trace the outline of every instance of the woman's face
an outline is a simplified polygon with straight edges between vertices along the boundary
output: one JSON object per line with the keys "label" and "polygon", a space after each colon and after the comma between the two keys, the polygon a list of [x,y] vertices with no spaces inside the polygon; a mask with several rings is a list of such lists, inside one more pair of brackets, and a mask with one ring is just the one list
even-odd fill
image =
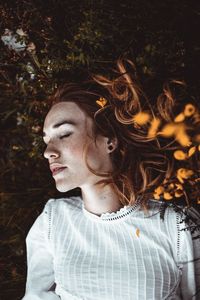
{"label": "woman's face", "polygon": [[53,178],[55,179],[57,189],[61,192],[65,192],[77,187],[82,187],[96,183],[102,177],[98,177],[88,170],[84,157],[84,150],[87,144],[88,146],[87,157],[87,161],[90,167],[96,171],[105,172],[113,170],[107,144],[108,138],[102,136],[98,136],[95,143],[92,132],[93,124],[93,120],[83,112],[75,102],[61,102],[52,106],[45,119],[44,126],[44,141],[47,145],[46,149],[43,156],[48,159]]}

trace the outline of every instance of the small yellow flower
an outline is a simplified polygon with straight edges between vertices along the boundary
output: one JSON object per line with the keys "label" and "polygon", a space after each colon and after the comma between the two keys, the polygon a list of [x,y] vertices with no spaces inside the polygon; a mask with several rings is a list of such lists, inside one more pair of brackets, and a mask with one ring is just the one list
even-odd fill
{"label": "small yellow flower", "polygon": [[174,197],[168,192],[164,192],[163,196],[165,200],[170,200]]}
{"label": "small yellow flower", "polygon": [[174,187],[174,183],[170,183],[169,186],[170,189],[173,189]]}
{"label": "small yellow flower", "polygon": [[179,183],[175,183],[175,187],[176,186],[178,190],[183,190],[183,186]]}
{"label": "small yellow flower", "polygon": [[187,154],[181,150],[176,150],[173,155],[174,155],[174,157],[178,160],[183,160],[187,159]]}
{"label": "small yellow flower", "polygon": [[191,145],[191,142],[189,137],[186,133],[185,128],[182,126],[181,125],[178,129],[177,131],[176,129],[175,137],[176,135],[176,139],[183,147],[187,147]]}
{"label": "small yellow flower", "polygon": [[182,183],[184,183],[184,180],[182,179],[187,179],[193,175],[194,173],[192,170],[184,168],[179,168],[177,171],[177,176],[178,180]]}
{"label": "small yellow flower", "polygon": [[194,146],[190,148],[188,152],[188,157],[191,157],[196,151],[196,146]]}
{"label": "small yellow flower", "polygon": [[159,126],[161,122],[160,119],[156,118],[155,118],[151,121],[151,125],[148,131],[148,137],[155,137],[158,130]]}
{"label": "small yellow flower", "polygon": [[107,100],[105,98],[101,97],[95,102],[101,107],[103,107],[107,104]]}
{"label": "small yellow flower", "polygon": [[182,196],[183,194],[184,193],[180,190],[175,191],[175,194],[174,194],[176,198],[178,198]]}
{"label": "small yellow flower", "polygon": [[164,187],[163,186],[159,186],[154,190],[154,194],[153,195],[156,200],[159,200],[160,199],[160,195],[164,192]]}
{"label": "small yellow flower", "polygon": [[161,132],[159,133],[166,137],[169,137],[175,134],[176,130],[176,128],[177,128],[175,124],[171,123],[167,124],[163,127]]}
{"label": "small yellow flower", "polygon": [[163,193],[164,191],[164,187],[162,186],[158,186],[154,191],[155,193],[159,195]]}
{"label": "small yellow flower", "polygon": [[159,200],[160,198],[160,196],[158,194],[154,193],[153,195],[154,199]]}
{"label": "small yellow flower", "polygon": [[139,125],[143,125],[147,123],[150,119],[150,114],[145,112],[140,112],[136,114],[133,118],[134,122],[138,124]]}
{"label": "small yellow flower", "polygon": [[179,122],[183,122],[185,120],[185,116],[183,112],[179,114],[179,116],[178,114],[174,120],[174,122],[178,123]]}
{"label": "small yellow flower", "polygon": [[181,176],[180,177],[177,173],[177,179],[182,183],[184,183],[184,181]]}
{"label": "small yellow flower", "polygon": [[174,135],[175,136],[177,141],[184,147],[188,147],[192,144],[191,143],[189,136],[186,133],[186,128],[184,124],[183,123],[177,124],[179,123],[169,123],[165,125],[159,133],[159,134],[164,136],[165,137],[169,137]]}
{"label": "small yellow flower", "polygon": [[189,117],[194,114],[196,109],[195,110],[195,106],[190,103],[186,105],[183,113],[184,113],[185,116]]}

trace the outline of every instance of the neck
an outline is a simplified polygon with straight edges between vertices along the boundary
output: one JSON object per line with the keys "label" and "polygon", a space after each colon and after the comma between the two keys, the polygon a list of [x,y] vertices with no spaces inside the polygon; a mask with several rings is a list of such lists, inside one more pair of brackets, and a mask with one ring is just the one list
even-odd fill
{"label": "neck", "polygon": [[110,184],[103,186],[102,184],[97,186],[93,185],[88,185],[81,188],[83,201],[84,203],[85,208],[90,212],[99,216],[103,213],[108,213],[115,212],[124,206],[123,205],[119,200],[118,196],[114,190],[113,186]]}

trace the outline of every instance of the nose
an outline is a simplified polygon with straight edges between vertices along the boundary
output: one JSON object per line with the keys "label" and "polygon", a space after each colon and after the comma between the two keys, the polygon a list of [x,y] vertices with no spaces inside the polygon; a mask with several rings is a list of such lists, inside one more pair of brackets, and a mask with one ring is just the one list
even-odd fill
{"label": "nose", "polygon": [[44,152],[44,154],[43,154],[46,159],[55,158],[59,157],[59,151],[56,149],[49,143],[46,148]]}

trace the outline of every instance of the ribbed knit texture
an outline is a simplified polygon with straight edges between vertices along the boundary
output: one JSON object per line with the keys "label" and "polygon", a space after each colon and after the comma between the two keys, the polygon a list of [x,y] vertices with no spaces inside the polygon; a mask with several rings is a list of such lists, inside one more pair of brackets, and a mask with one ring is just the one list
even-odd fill
{"label": "ribbed knit texture", "polygon": [[179,223],[181,217],[170,208],[166,209],[164,221],[159,216],[160,203],[150,201],[149,213],[145,214],[138,203],[132,207],[126,206],[116,213],[103,214],[99,217],[86,210],[80,196],[60,199],[50,199],[46,204],[43,211],[38,217],[32,226],[26,238],[27,248],[27,263],[28,267],[26,288],[26,292],[23,300],[110,300],[143,300],[182,299],[186,300],[200,299],[200,295],[192,298],[196,291],[195,279],[200,286],[200,277],[194,271],[200,272],[200,261],[192,262],[194,255],[200,257],[200,240],[192,241],[190,231],[183,231],[184,223]]}

